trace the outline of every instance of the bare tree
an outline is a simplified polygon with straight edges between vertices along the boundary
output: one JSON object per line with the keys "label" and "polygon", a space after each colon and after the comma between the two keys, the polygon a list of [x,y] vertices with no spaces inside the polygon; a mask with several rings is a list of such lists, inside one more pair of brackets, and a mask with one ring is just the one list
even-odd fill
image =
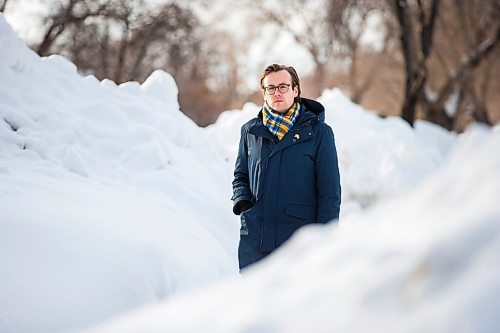
{"label": "bare tree", "polygon": [[[337,45],[337,52],[334,53],[338,57],[348,59],[347,63],[349,74],[349,88],[351,95],[351,100],[356,103],[360,103],[364,94],[375,81],[381,68],[378,64],[387,54],[388,41],[392,36],[393,29],[386,29],[384,39],[385,39],[377,49],[374,45],[363,45],[362,37],[368,28],[368,21],[371,15],[384,16],[388,9],[382,1],[354,0],[330,0],[327,8],[328,14],[326,19],[329,27],[329,33],[332,40],[332,44]],[[361,57],[365,60],[369,59],[372,61],[368,72],[360,73],[360,67]]]}
{"label": "bare tree", "polygon": [[[388,51],[387,44],[384,40],[379,48],[364,42],[363,37],[368,28],[368,22],[372,16],[385,16],[391,9],[381,0],[322,0],[306,2],[297,0],[289,1],[277,11],[273,4],[265,1],[253,1],[247,5],[258,12],[255,18],[256,25],[260,26],[262,31],[270,24],[287,33],[301,46],[307,50],[313,60],[315,69],[313,74],[305,78],[308,83],[307,88],[314,94],[318,94],[328,86],[342,84],[338,80],[333,82],[332,77],[341,77],[340,73],[348,71],[347,87],[350,92],[352,100],[359,103],[366,92],[376,80],[380,69],[377,65]],[[387,29],[384,34],[386,39],[390,39],[394,29]]]}
{"label": "bare tree", "polygon": [[143,0],[102,0],[98,1],[84,0],[70,0],[60,3],[54,12],[46,18],[47,28],[42,40],[36,48],[39,54],[44,55],[54,52],[61,53],[67,56],[84,72],[90,72],[101,78],[107,77],[119,82],[130,80],[143,80],[154,68],[163,68],[177,76],[196,67],[187,65],[194,53],[199,52],[201,36],[196,36],[197,20],[191,11],[174,3],[167,3],[158,8],[149,8]]}
{"label": "bare tree", "polygon": [[275,4],[271,2],[259,0],[255,0],[247,3],[248,7],[258,12],[255,18],[256,26],[263,26],[273,24],[281,31],[285,31],[301,46],[306,49],[311,56],[315,66],[314,79],[315,86],[312,90],[316,93],[320,93],[324,86],[328,68],[328,63],[331,59],[333,48],[331,41],[328,34],[327,13],[324,9],[324,0],[318,1],[305,2],[300,0],[290,0],[277,11]]}
{"label": "bare tree", "polygon": [[[439,87],[433,89],[435,97],[423,99],[424,115],[427,119],[442,125],[450,129],[460,130],[460,119],[469,109],[473,119],[486,124],[492,124],[487,108],[487,96],[492,76],[491,70],[494,66],[494,57],[490,56],[498,44],[500,29],[497,18],[500,13],[498,1],[469,2],[460,0],[444,1],[445,10],[439,17],[437,24],[437,31],[441,47],[436,48],[435,54],[439,59],[439,63],[446,69]],[[453,111],[446,107],[450,100],[459,97]],[[482,74],[476,70],[483,63],[488,63],[487,69]],[[432,69],[437,67],[432,65]]]}
{"label": "bare tree", "polygon": [[43,56],[47,55],[55,42],[65,31],[69,27],[73,25],[79,25],[89,18],[102,16],[113,15],[107,11],[108,4],[99,2],[83,0],[70,0],[67,2],[59,2],[54,12],[44,19],[44,23],[47,27],[41,41],[36,48],[37,53]]}
{"label": "bare tree", "polygon": [[[153,69],[162,68],[174,75],[179,87],[181,105],[184,111],[199,124],[205,125],[215,120],[219,112],[243,103],[245,95],[241,93],[245,74],[240,65],[244,55],[255,39],[270,40],[269,45],[274,43],[273,37],[290,36],[310,54],[315,66],[313,76],[302,78],[312,83],[306,85],[307,93],[318,94],[335,79],[335,83],[348,88],[354,101],[374,103],[380,108],[402,104],[401,116],[412,125],[417,117],[428,119],[447,128],[459,130],[464,120],[470,118],[486,123],[492,123],[490,111],[499,80],[498,50],[500,5],[498,0],[471,1],[459,0],[321,0],[307,2],[291,0],[277,10],[274,4],[260,0],[239,2],[233,5],[241,9],[248,9],[253,29],[247,29],[236,38],[229,30],[209,24],[202,25],[193,10],[176,2],[169,2],[153,7],[145,0],[59,0],[45,22],[46,33],[35,48],[41,54],[60,53],[71,59],[81,72],[94,74],[99,78],[107,77],[119,82],[145,79]],[[363,42],[363,35],[372,16],[381,18],[385,38],[378,49]],[[224,19],[228,11],[223,10],[220,14]],[[261,97],[256,94],[253,99],[258,102]],[[213,6],[207,0],[205,6]],[[283,52],[297,52],[293,49]]]}
{"label": "bare tree", "polygon": [[419,99],[424,92],[424,88],[428,73],[428,61],[432,47],[434,27],[439,5],[439,0],[431,0],[429,5],[425,5],[422,0],[416,1],[416,6],[412,6],[407,0],[394,0],[393,4],[396,16],[400,26],[401,49],[405,60],[405,71],[406,75],[405,94],[401,116],[405,120],[412,126],[416,116],[416,109]]}
{"label": "bare tree", "polygon": [[201,125],[206,125],[214,121],[219,113],[223,110],[218,96],[206,86],[210,72],[207,68],[210,64],[210,55],[217,54],[217,48],[209,46],[211,40],[205,37],[207,33],[200,24],[192,10],[175,2],[168,2],[161,5],[150,4],[143,0],[66,0],[58,2],[55,8],[45,19],[46,32],[39,44],[33,48],[41,54],[58,53],[66,56],[76,64],[80,72],[94,75],[101,79],[108,78],[120,83],[131,80],[142,81],[155,69],[164,69],[174,76],[179,88],[179,97],[182,110]]}
{"label": "bare tree", "polygon": [[[417,106],[421,106],[424,118],[450,129],[454,128],[459,112],[449,112],[450,107],[446,108],[453,97],[458,101],[455,106],[463,105],[464,100],[474,101],[474,118],[480,122],[490,123],[483,103],[479,101],[478,94],[473,91],[475,76],[473,72],[488,56],[498,44],[500,36],[500,25],[497,18],[500,12],[498,1],[492,0],[478,3],[457,0],[451,3],[452,7],[461,11],[458,16],[454,16],[454,21],[462,25],[462,29],[452,34],[448,33],[449,42],[456,45],[451,47],[444,41],[440,40],[439,45],[434,41],[436,29],[441,34],[447,34],[448,23],[443,23],[441,19],[448,11],[439,10],[441,1],[437,0],[419,1],[394,0],[392,3],[395,15],[400,27],[401,49],[404,57],[406,78],[405,95],[401,115],[412,126],[416,117]],[[448,68],[442,76],[440,87],[431,90],[429,84],[434,74],[430,70],[431,50],[435,53],[443,66]],[[443,59],[444,45],[448,53],[454,50],[457,61],[448,63]],[[469,32],[465,29],[465,25],[471,25],[475,27],[475,36],[469,28]],[[466,16],[474,17],[475,22],[463,20]],[[462,45],[462,49],[456,49],[457,45]],[[465,38],[468,42],[464,43],[461,38]],[[475,11],[471,10],[476,5]]]}

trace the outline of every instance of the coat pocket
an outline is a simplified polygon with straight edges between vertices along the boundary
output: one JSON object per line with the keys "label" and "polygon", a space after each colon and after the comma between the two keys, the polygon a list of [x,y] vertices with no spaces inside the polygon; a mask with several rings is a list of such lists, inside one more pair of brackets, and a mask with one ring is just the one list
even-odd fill
{"label": "coat pocket", "polygon": [[308,205],[296,204],[288,204],[285,208],[285,214],[302,220],[312,220],[314,219],[316,214],[315,210],[312,206]]}

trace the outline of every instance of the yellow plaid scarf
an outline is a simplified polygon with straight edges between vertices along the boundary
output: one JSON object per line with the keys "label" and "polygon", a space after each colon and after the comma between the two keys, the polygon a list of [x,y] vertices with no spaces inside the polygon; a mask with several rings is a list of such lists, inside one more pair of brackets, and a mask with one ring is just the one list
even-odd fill
{"label": "yellow plaid scarf", "polygon": [[267,103],[264,103],[263,110],[263,124],[270,130],[272,134],[277,136],[280,141],[285,135],[293,126],[299,114],[300,106],[300,102],[295,102],[288,110],[286,113],[282,114],[278,113],[267,105]]}

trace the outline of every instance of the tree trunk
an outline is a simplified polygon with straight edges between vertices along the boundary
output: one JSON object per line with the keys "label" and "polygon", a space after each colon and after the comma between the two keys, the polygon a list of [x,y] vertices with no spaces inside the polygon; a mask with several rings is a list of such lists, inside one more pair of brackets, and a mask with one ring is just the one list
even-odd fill
{"label": "tree trunk", "polygon": [[3,0],[3,2],[1,2],[0,7],[0,12],[5,12],[5,10],[8,0]]}
{"label": "tree trunk", "polygon": [[[424,107],[427,119],[448,128],[449,121],[447,118],[449,117],[444,110],[444,106],[452,93],[458,87],[466,88],[468,97],[472,100],[474,107],[473,116],[475,120],[491,125],[491,121],[488,116],[486,108],[474,92],[474,88],[469,82],[473,80],[468,78],[468,74],[478,66],[495,48],[499,44],[500,36],[500,25],[497,25],[495,33],[493,37],[480,43],[462,59],[459,65],[448,77],[446,82],[439,91],[437,99],[431,102],[426,100]],[[443,115],[436,115],[437,112],[441,112]]]}
{"label": "tree trunk", "polygon": [[124,28],[123,33],[123,37],[120,43],[117,62],[113,79],[117,84],[123,83],[124,78],[124,74],[125,60],[129,42],[129,35],[128,37],[129,30],[128,23]]}
{"label": "tree trunk", "polygon": [[444,109],[445,108],[436,108],[431,105],[427,108],[426,119],[426,120],[438,125],[439,125],[451,131],[454,127],[454,117],[452,117],[448,116]]}
{"label": "tree trunk", "polygon": [[65,27],[64,24],[60,24],[54,23],[47,31],[37,49],[37,53],[41,56],[47,56],[49,52],[52,45],[58,36],[63,32]]}
{"label": "tree trunk", "polygon": [[358,65],[357,50],[355,46],[352,49],[351,63],[350,70],[350,82],[351,99],[353,103],[359,104],[360,102],[360,98],[358,89],[357,84],[357,73]]}
{"label": "tree trunk", "polygon": [[325,68],[324,64],[317,62],[316,61],[316,65],[314,77],[315,80],[313,90],[314,88],[314,94],[316,94],[319,96],[321,95],[325,78],[324,79],[325,72]]}
{"label": "tree trunk", "polygon": [[413,28],[408,7],[408,3],[404,0],[395,0],[396,13],[401,29],[400,40],[405,62],[405,70],[406,74],[405,87],[405,95],[401,113],[401,117],[412,126],[415,120],[416,108],[418,101],[419,84],[416,84],[420,78],[415,67],[416,61],[416,54],[414,42],[412,35]]}
{"label": "tree trunk", "polygon": [[405,86],[405,95],[401,115],[403,119],[413,126],[416,116],[416,107],[423,98],[424,88],[427,78],[427,63],[432,47],[432,39],[435,19],[437,15],[439,0],[435,0],[431,3],[429,16],[426,14],[421,2],[417,1],[418,7],[419,38],[420,44],[415,39],[414,34],[417,31],[412,19],[410,5],[406,0],[394,0],[393,4],[395,9],[397,18],[399,22],[401,30],[401,45],[403,54],[405,61],[406,81]]}

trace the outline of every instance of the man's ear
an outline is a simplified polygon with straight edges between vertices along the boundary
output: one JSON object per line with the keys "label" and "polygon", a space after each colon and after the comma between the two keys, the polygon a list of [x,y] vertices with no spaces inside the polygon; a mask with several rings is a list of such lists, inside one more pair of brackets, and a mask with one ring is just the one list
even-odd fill
{"label": "man's ear", "polygon": [[296,86],[293,88],[294,92],[294,97],[298,97],[298,87]]}

